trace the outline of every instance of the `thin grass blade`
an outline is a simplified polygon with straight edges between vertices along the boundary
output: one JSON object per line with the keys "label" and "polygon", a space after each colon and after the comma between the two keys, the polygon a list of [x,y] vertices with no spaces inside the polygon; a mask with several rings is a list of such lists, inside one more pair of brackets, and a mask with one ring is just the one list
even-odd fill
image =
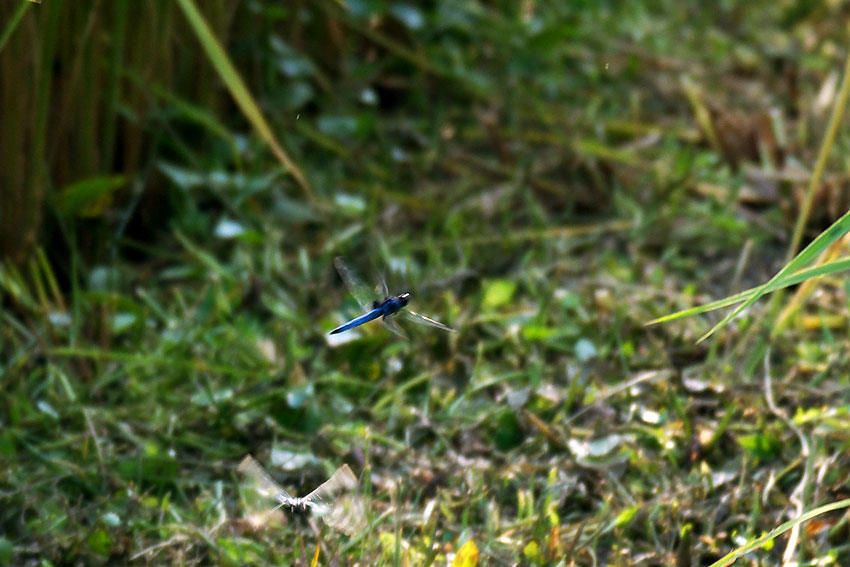
{"label": "thin grass blade", "polygon": [[760,285],[716,301],[683,310],[654,319],[646,323],[647,326],[666,322],[694,315],[711,311],[747,300],[759,292],[766,294],[787,287],[801,283],[805,281],[850,269],[850,258],[842,258],[799,271],[788,277],[779,281]]}
{"label": "thin grass blade", "polygon": [[801,515],[799,517],[782,524],[773,530],[751,541],[731,552],[716,562],[708,567],[725,567],[732,564],[745,554],[762,546],[797,525],[822,514],[832,511],[850,507],[850,499],[846,499],[822,506]]}
{"label": "thin grass blade", "polygon": [[22,2],[9,20],[0,32],[0,52],[4,48],[10,37],[12,36],[30,5]]}
{"label": "thin grass blade", "polygon": [[277,140],[272,130],[243,80],[220,43],[211,30],[193,0],[178,0],[178,3],[207,55],[243,113],[261,137],[270,147],[275,155],[287,169],[302,189],[310,202],[315,204],[316,202],[310,185],[298,166],[289,156]]}
{"label": "thin grass blade", "polygon": [[701,342],[706,339],[763,296],[768,288],[783,281],[801,269],[823,252],[833,243],[850,231],[850,211],[848,211],[821,234],[784,267],[759,290],[700,338],[697,342]]}

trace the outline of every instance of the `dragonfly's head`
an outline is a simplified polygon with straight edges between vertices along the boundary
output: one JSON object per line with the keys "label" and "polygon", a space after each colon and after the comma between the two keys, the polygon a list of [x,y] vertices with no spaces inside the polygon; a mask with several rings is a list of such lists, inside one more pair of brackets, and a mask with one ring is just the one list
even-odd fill
{"label": "dragonfly's head", "polygon": [[397,296],[397,300],[398,300],[401,307],[403,307],[407,305],[409,301],[410,295],[410,293],[406,292]]}

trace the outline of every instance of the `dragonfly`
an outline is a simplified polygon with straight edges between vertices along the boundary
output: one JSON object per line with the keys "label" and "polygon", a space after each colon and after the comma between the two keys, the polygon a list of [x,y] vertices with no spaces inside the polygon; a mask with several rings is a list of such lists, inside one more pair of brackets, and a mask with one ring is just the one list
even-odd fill
{"label": "dragonfly", "polygon": [[379,318],[390,331],[403,338],[407,338],[398,325],[391,317],[397,313],[402,312],[404,317],[412,321],[434,327],[449,332],[455,332],[452,328],[433,319],[408,309],[401,311],[408,305],[410,298],[410,293],[406,292],[390,297],[385,280],[381,278],[376,290],[385,297],[382,301],[373,300],[374,296],[367,286],[361,282],[349,268],[342,259],[338,257],[333,261],[337,271],[348,289],[357,301],[365,313],[332,330],[329,334],[338,334]]}
{"label": "dragonfly", "polygon": [[346,463],[340,466],[328,480],[304,497],[295,497],[281,487],[251,455],[246,455],[236,469],[250,480],[252,488],[262,495],[276,500],[278,505],[267,511],[268,515],[284,506],[298,512],[309,511],[321,518],[330,527],[351,536],[365,528],[366,520],[363,500],[357,492],[358,480]]}

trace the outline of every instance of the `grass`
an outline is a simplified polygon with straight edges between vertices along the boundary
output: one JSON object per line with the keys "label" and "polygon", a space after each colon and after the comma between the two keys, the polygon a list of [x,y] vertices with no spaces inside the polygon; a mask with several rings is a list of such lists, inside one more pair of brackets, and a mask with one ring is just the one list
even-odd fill
{"label": "grass", "polygon": [[[36,85],[37,110],[16,117],[44,152],[36,182],[52,186],[43,249],[0,267],[0,564],[445,565],[457,556],[484,565],[730,565],[847,563],[848,413],[845,259],[784,266],[795,182],[766,157],[741,167],[724,157],[725,112],[776,109],[786,118],[785,163],[820,164],[826,183],[840,187],[844,131],[817,153],[826,119],[809,109],[828,73],[841,70],[844,30],[815,7],[758,2],[710,13],[693,3],[462,4],[452,9],[319,2],[299,9],[260,1],[235,9],[184,1],[139,19],[148,36],[128,25],[140,15],[125,3],[103,13],[104,29],[84,2],[52,13],[50,2],[14,9],[2,57],[23,37],[44,42],[46,61],[65,40],[58,21],[92,22],[74,41],[110,46],[109,58],[80,51],[77,74],[102,77],[106,102],[85,116],[73,114],[92,87],[74,81],[58,103],[48,75]],[[251,496],[241,487],[234,467],[250,452],[285,486],[302,495],[346,462],[360,475],[370,502],[370,529],[351,539],[292,515],[258,528],[245,521]],[[392,290],[412,292],[413,308],[456,327],[458,334],[407,326],[405,342],[373,323],[330,343],[327,332],[358,311],[332,267],[339,254],[361,273],[384,273]],[[740,339],[760,332],[758,296],[821,275],[816,293],[758,355]],[[827,219],[812,213],[809,251],[835,249],[844,208]],[[56,157],[75,134],[92,141],[101,117],[111,147],[72,148],[74,157],[93,153],[95,170]],[[726,296],[712,307],[754,300],[735,320],[696,344],[716,323],[695,306]],[[778,194],[754,207],[744,199],[748,191],[779,171]],[[148,50],[150,61],[175,61],[175,69],[149,68],[138,48],[153,36],[167,38]],[[65,113],[62,141],[50,141],[52,101]],[[700,133],[698,123],[713,120],[713,144]]]}

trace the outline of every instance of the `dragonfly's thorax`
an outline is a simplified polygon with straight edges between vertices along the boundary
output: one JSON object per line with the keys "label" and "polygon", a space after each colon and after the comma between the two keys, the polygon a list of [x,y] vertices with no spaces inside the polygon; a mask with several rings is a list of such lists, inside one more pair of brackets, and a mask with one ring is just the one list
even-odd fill
{"label": "dragonfly's thorax", "polygon": [[303,498],[297,497],[279,496],[278,501],[283,505],[291,509],[296,512],[305,512],[309,510],[313,507],[313,502],[306,500]]}
{"label": "dragonfly's thorax", "polygon": [[404,293],[393,297],[387,298],[375,308],[383,309],[383,315],[387,316],[395,314],[407,305],[409,300],[410,294],[408,293]]}

